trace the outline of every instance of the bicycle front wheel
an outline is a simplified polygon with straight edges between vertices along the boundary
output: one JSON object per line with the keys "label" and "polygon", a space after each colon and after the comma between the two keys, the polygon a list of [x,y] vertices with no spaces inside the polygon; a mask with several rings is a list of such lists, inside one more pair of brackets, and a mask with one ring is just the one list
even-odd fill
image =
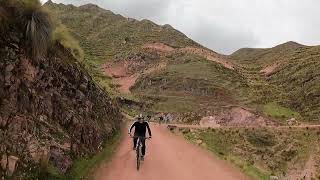
{"label": "bicycle front wheel", "polygon": [[136,152],[137,152],[136,158],[137,158],[136,164],[137,168],[138,171],[140,168],[140,163],[141,159],[139,149],[138,147]]}

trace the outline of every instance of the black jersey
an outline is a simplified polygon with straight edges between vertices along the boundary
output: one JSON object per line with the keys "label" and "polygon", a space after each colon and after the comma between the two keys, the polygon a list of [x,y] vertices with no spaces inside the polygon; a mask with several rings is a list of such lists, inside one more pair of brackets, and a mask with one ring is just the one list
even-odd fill
{"label": "black jersey", "polygon": [[151,132],[148,122],[144,122],[140,123],[139,121],[135,121],[131,126],[129,130],[129,133],[131,133],[131,131],[133,128],[134,127],[135,127],[135,131],[134,135],[136,136],[140,136],[145,137],[147,128],[148,130],[149,136],[151,136]]}

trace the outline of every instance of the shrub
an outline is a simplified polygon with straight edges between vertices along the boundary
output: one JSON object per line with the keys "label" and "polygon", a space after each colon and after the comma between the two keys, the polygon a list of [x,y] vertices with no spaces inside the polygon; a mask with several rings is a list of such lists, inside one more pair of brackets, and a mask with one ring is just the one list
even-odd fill
{"label": "shrub", "polygon": [[52,27],[51,20],[47,12],[44,12],[41,8],[41,3],[39,6],[39,1],[35,1],[29,0],[25,2],[27,2],[31,4],[26,4],[24,12],[22,14],[22,20],[23,25],[25,28],[25,34],[27,42],[27,45],[30,45],[32,57],[36,59],[43,57],[46,53],[51,37]]}
{"label": "shrub", "polygon": [[247,134],[247,138],[248,142],[257,147],[274,146],[275,144],[275,137],[272,135],[266,132],[252,132],[252,131]]}
{"label": "shrub", "polygon": [[42,57],[46,54],[47,50],[51,37],[52,26],[50,17],[47,12],[42,9],[41,4],[38,0],[6,0],[8,1],[0,0],[2,6],[0,10],[0,15],[1,27],[3,29],[2,22],[6,20],[6,17],[11,17],[10,23],[13,23],[14,27],[20,28],[24,31],[26,47],[30,47],[29,55],[33,58],[38,59]]}
{"label": "shrub", "polygon": [[79,44],[70,34],[67,28],[61,24],[58,24],[54,30],[53,32],[52,39],[54,42],[58,42],[59,43],[65,48],[70,50],[72,54],[76,59],[81,60],[83,59],[84,55],[83,51]]}
{"label": "shrub", "polygon": [[298,152],[299,151],[295,150],[289,149],[291,150],[286,150],[281,153],[281,157],[286,161],[290,161],[291,160],[295,157],[297,156]]}

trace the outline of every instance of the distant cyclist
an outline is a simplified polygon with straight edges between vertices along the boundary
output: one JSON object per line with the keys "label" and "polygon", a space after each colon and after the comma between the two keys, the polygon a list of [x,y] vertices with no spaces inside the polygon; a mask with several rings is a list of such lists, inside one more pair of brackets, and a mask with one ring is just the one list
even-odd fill
{"label": "distant cyclist", "polygon": [[141,160],[144,160],[145,151],[146,147],[145,143],[146,131],[148,128],[149,137],[151,138],[152,135],[151,132],[149,125],[149,123],[145,121],[145,120],[141,113],[137,118],[136,120],[131,126],[128,133],[131,137],[131,132],[134,127],[135,127],[133,142],[134,147],[132,148],[135,150],[137,143],[138,137],[144,137],[140,139],[142,144],[142,156]]}
{"label": "distant cyclist", "polygon": [[160,115],[159,120],[159,125],[161,125],[161,123],[162,123],[164,119],[163,115]]}
{"label": "distant cyclist", "polygon": [[146,117],[146,121],[149,123],[151,120],[151,115],[147,115]]}

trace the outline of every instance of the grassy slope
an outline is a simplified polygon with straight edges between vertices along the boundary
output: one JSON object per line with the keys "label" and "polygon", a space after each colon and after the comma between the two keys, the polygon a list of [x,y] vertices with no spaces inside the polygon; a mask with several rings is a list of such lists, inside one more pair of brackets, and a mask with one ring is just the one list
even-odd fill
{"label": "grassy slope", "polygon": [[[317,47],[311,48],[291,42],[273,48],[265,49],[242,49],[229,56],[240,66],[234,73],[212,62],[207,62],[196,56],[186,55],[182,53],[161,59],[170,63],[164,71],[153,73],[140,79],[134,89],[135,93],[142,95],[153,105],[152,109],[156,111],[165,111],[186,112],[192,110],[211,109],[228,104],[238,104],[249,107],[262,114],[269,115],[273,118],[278,118],[277,111],[287,108],[295,114],[299,113],[299,115],[289,115],[282,118],[301,117],[305,120],[317,120],[320,112],[319,97],[320,92],[318,71],[319,64]],[[45,4],[71,32],[80,42],[85,54],[85,63],[98,82],[111,92],[115,86],[111,85],[111,79],[103,75],[100,70],[101,64],[116,59],[125,59],[141,51],[140,47],[145,43],[162,42],[173,47],[184,47],[189,46],[202,47],[171,27],[157,25],[150,21],[146,20],[139,21],[123,17],[93,5],[86,5],[79,7],[60,4]],[[267,79],[259,72],[264,66],[272,64],[277,61],[283,62],[281,68]],[[161,79],[166,79],[168,83],[156,82]],[[150,80],[155,83],[151,86],[147,85]],[[188,60],[194,62],[182,62]]]}
{"label": "grassy slope", "polygon": [[[203,130],[183,131],[184,137],[193,142],[195,142],[200,139],[203,143],[201,145],[223,159],[230,161],[238,167],[244,172],[255,179],[269,179],[269,175],[276,175],[282,178],[287,175],[289,169],[296,167],[304,168],[306,162],[312,153],[317,157],[319,153],[317,150],[319,147],[318,143],[319,130],[315,129],[252,129],[234,128],[232,129],[213,129]],[[316,171],[319,173],[319,167]],[[318,158],[314,160],[318,162]],[[318,177],[320,173],[315,176]]]}
{"label": "grassy slope", "polygon": [[[55,4],[45,4],[71,32],[78,39],[85,53],[85,62],[90,68],[96,79],[107,86],[111,80],[102,75],[99,68],[104,63],[110,60],[129,57],[133,54],[141,52],[140,47],[146,43],[161,42],[169,45],[172,47],[187,47],[185,46],[202,47],[190,39],[180,32],[170,27],[157,25],[150,21],[146,20],[138,21],[122,17],[111,12],[92,5],[88,5],[77,7],[71,5]],[[161,93],[161,101],[152,108],[157,111],[167,110],[165,107],[171,108],[176,107],[175,111],[183,112],[201,108],[200,103],[205,108],[208,104],[208,95],[212,101],[218,103],[218,100],[233,102],[233,90],[246,87],[243,79],[233,72],[214,63],[205,60],[195,56],[181,54],[177,54],[172,57],[167,57],[166,61],[169,61],[169,65],[165,71],[158,74],[151,74],[150,77],[145,77],[145,83],[147,79],[160,78],[167,79],[172,83],[167,85],[168,90]],[[135,92],[147,96],[154,93],[158,86],[153,86],[152,89],[140,87],[137,87]],[[186,94],[192,95],[185,99]],[[194,61],[187,63],[181,61]],[[241,92],[246,94],[245,89]],[[205,96],[202,100],[198,98]],[[190,88],[186,92],[185,88]],[[140,85],[144,84],[141,81]],[[176,88],[169,88],[176,86]]]}
{"label": "grassy slope", "polygon": [[115,55],[120,54],[127,53],[135,49],[148,42],[162,42],[174,47],[184,47],[189,45],[200,46],[193,41],[189,39],[182,33],[174,29],[157,25],[150,21],[146,20],[139,21],[128,19],[120,15],[115,14],[110,11],[102,9],[96,6],[91,4],[78,7],[71,5],[56,4],[52,3],[47,3],[45,6],[49,8],[62,22],[63,24],[67,26],[80,41],[86,55],[86,59],[92,63],[100,64],[114,58]]}
{"label": "grassy slope", "polygon": [[150,21],[146,20],[139,21],[126,18],[122,16],[101,8],[95,5],[90,4],[78,7],[72,5],[68,5],[51,3],[46,3],[45,7],[51,11],[68,29],[76,39],[80,40],[80,45],[84,51],[84,61],[87,67],[87,68],[94,77],[94,79],[110,92],[114,92],[114,87],[111,83],[111,79],[102,74],[100,68],[103,63],[111,61],[116,57],[129,55],[132,52],[134,52],[144,44],[150,42],[162,42],[170,45],[174,47],[184,47],[188,45],[199,46],[198,44],[188,38],[180,32],[167,26],[160,26]]}
{"label": "grassy slope", "polygon": [[[319,121],[320,107],[320,76],[319,72],[320,64],[320,46],[312,47],[304,46],[293,42],[289,42],[272,48],[266,49],[250,49],[248,48],[239,50],[229,57],[243,66],[242,73],[246,76],[250,76],[254,83],[263,84],[264,88],[268,94],[269,99],[265,99],[263,104],[273,103],[279,105],[279,108],[274,107],[274,111],[281,111],[283,105],[284,106],[291,109],[290,111],[298,111],[304,120]],[[279,63],[280,65],[269,77],[263,77],[259,71],[264,67],[274,63]],[[262,88],[257,88],[261,92]]]}
{"label": "grassy slope", "polygon": [[297,50],[305,48],[306,46],[293,42],[286,42],[288,43],[281,44],[272,48],[264,48],[266,49],[260,48],[246,48],[240,49],[232,54],[231,55],[230,57],[234,60],[240,62],[240,64],[244,64],[242,63],[248,64],[252,64],[259,66],[263,66],[271,64],[277,61],[282,61],[292,56],[293,53]]}
{"label": "grassy slope", "polygon": [[247,96],[247,82],[235,72],[224,67],[214,62],[209,61],[197,56],[176,54],[169,58],[165,69],[145,77],[140,78],[133,89],[133,92],[137,93],[141,93],[145,96],[152,96],[155,94],[162,99],[159,103],[155,105],[154,110],[158,111],[181,112],[200,111],[206,109],[213,110],[228,104],[236,104],[236,96]]}

